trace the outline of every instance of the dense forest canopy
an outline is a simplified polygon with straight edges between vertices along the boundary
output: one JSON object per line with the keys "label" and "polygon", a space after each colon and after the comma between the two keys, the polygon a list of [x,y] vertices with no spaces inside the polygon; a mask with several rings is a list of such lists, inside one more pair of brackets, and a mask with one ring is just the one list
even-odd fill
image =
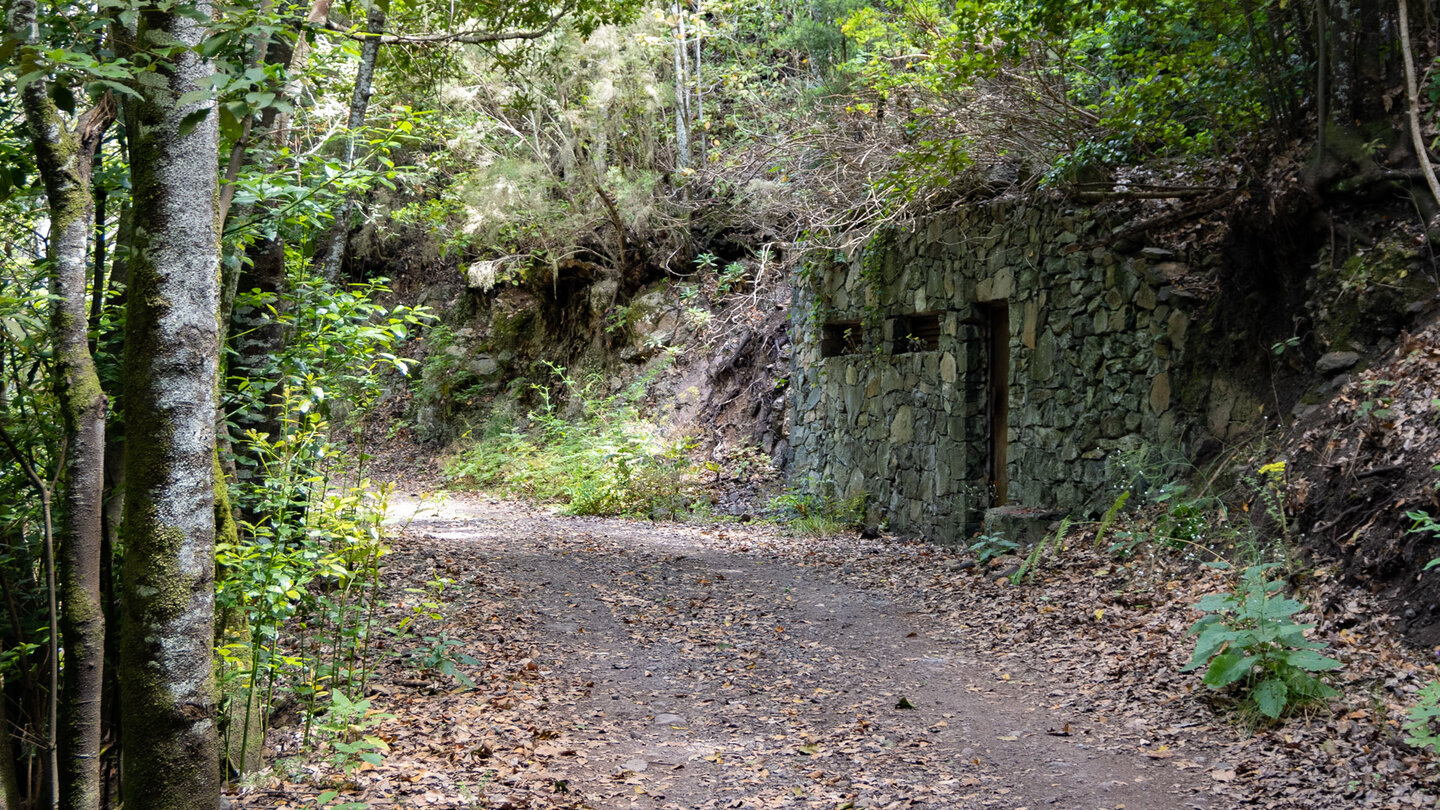
{"label": "dense forest canopy", "polygon": [[[0,537],[0,725],[0,807],[213,807],[221,780],[253,766],[276,693],[293,694],[311,715],[355,713],[366,683],[384,543],[383,495],[332,442],[337,430],[362,428],[381,392],[412,371],[405,344],[434,320],[425,308],[386,303],[385,255],[418,249],[494,283],[556,284],[565,265],[635,285],[710,255],[717,234],[745,232],[747,249],[784,250],[792,270],[805,251],[856,246],[884,226],[963,200],[1017,192],[1198,202],[1229,199],[1262,178],[1273,155],[1302,148],[1306,192],[1320,196],[1390,172],[1428,171],[1435,133],[1437,4],[1351,0],[971,0],[892,3],[863,0],[534,0],[173,2],[8,0],[0,93]],[[350,735],[342,722],[340,753],[357,760],[378,756],[373,738]],[[1437,200],[1416,194],[1416,205],[1433,215]]]}

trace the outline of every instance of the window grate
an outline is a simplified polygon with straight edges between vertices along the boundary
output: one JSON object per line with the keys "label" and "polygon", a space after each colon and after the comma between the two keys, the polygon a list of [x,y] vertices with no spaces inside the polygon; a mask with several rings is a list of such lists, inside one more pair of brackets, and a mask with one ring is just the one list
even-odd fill
{"label": "window grate", "polygon": [[828,322],[823,327],[821,345],[821,358],[860,354],[863,347],[863,327],[859,320]]}
{"label": "window grate", "polygon": [[919,313],[911,315],[898,317],[892,322],[893,354],[899,354],[933,351],[938,351],[940,334],[940,313]]}

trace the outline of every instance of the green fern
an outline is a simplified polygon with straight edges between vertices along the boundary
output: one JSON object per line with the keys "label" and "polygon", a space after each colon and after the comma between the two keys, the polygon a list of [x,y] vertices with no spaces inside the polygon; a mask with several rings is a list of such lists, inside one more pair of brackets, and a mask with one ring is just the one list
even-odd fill
{"label": "green fern", "polygon": [[1028,577],[1032,582],[1035,571],[1043,560],[1047,547],[1051,546],[1063,551],[1064,547],[1064,539],[1071,523],[1069,516],[1062,519],[1056,532],[1053,536],[1046,536],[1041,538],[1023,562],[1020,568],[1010,576],[1010,585],[1018,585],[1022,578]]}
{"label": "green fern", "polygon": [[1103,515],[1096,532],[1094,547],[1099,548],[1107,531],[1110,529],[1118,514],[1123,509],[1131,495],[1130,491],[1126,490],[1116,499]]}

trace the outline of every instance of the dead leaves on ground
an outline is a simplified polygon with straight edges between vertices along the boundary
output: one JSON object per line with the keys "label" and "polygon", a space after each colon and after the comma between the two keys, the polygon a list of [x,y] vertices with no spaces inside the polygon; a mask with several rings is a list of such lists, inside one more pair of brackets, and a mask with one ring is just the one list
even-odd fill
{"label": "dead leaves on ground", "polygon": [[[388,572],[396,589],[440,575],[466,583],[448,592],[444,630],[483,664],[465,669],[476,689],[416,670],[400,656],[389,657],[376,676],[376,704],[399,716],[380,729],[392,751],[381,765],[357,771],[343,798],[378,806],[551,808],[980,807],[1016,807],[1017,774],[996,766],[1006,751],[1025,753],[1045,739],[1150,764],[1130,777],[1085,787],[1097,796],[1170,773],[1210,807],[1402,807],[1434,804],[1426,782],[1435,765],[1399,742],[1396,721],[1413,690],[1434,671],[1391,636],[1371,596],[1320,582],[1320,634],[1345,661],[1342,702],[1248,736],[1182,667],[1190,651],[1182,633],[1195,618],[1188,605],[1223,585],[1220,575],[1180,559],[1155,559],[1138,571],[1074,548],[1030,585],[1010,588],[960,566],[962,555],[928,546],[853,538],[795,541],[763,529],[681,532],[610,521],[569,521],[515,512],[487,545],[466,541],[466,525],[402,541]],[[937,643],[965,658],[975,675],[963,692],[1056,719],[1027,728],[997,728],[962,756],[940,742],[970,718],[938,713],[913,691],[840,691],[878,682],[876,671],[853,674],[868,628],[844,624],[861,603],[907,614],[882,649]],[[301,807],[332,783],[335,775],[310,762],[235,797],[238,807]],[[643,554],[614,545],[591,532],[654,532]],[[740,557],[772,573],[766,589],[715,561]],[[927,666],[909,659],[875,663],[871,668]],[[280,736],[275,754],[294,755],[295,740]],[[824,595],[840,583],[849,607]],[[660,658],[639,660],[640,650],[665,650]]]}

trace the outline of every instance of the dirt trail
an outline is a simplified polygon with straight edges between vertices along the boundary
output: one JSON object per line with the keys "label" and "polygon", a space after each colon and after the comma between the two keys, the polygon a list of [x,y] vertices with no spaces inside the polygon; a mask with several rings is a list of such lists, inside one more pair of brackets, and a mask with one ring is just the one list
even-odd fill
{"label": "dirt trail", "polygon": [[1206,772],[1219,766],[1217,752],[1194,740],[1183,763],[1144,755],[1157,742],[1102,715],[1076,714],[1077,686],[1049,673],[1046,661],[1001,660],[969,636],[882,593],[847,583],[848,567],[808,559],[806,544],[761,528],[708,529],[560,516],[509,503],[461,499],[412,520],[398,544],[399,554],[458,581],[448,592],[450,632],[491,669],[475,673],[478,689],[421,696],[390,693],[392,751],[382,770],[356,779],[371,804],[618,808],[917,807],[940,808],[1214,808],[1230,806]]}

